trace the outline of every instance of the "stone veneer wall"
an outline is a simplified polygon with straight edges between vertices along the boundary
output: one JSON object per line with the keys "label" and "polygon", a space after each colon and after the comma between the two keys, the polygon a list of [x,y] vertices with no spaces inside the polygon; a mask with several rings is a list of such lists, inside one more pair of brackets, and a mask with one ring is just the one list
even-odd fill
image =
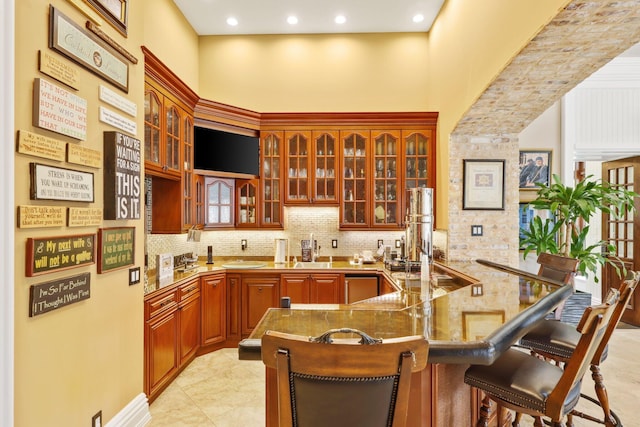
{"label": "stone veneer wall", "polygon": [[[512,265],[518,265],[518,229],[517,222],[518,196],[517,192],[518,150],[517,135],[530,123],[570,90],[597,70],[640,40],[640,5],[638,1],[573,0],[540,31],[510,62],[462,117],[449,137],[449,187],[449,260],[463,260],[483,257]],[[467,158],[506,159],[505,211],[462,211],[462,160]],[[473,223],[484,225],[484,237],[470,237],[470,227]]]}

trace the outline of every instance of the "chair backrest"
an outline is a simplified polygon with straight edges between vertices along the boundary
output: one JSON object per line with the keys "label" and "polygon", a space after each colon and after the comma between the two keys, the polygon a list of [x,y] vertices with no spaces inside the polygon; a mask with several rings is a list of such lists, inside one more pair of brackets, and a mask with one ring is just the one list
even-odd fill
{"label": "chair backrest", "polygon": [[579,264],[579,260],[554,254],[542,253],[538,256],[537,261],[540,267],[537,275],[567,284],[571,283]]}
{"label": "chair backrest", "polygon": [[[428,349],[428,343],[424,336],[412,336],[386,340],[374,339],[359,331],[351,329],[329,330],[316,339],[272,331],[267,331],[262,338],[262,360],[267,367],[276,369],[278,394],[279,427],[290,426],[317,427],[404,426],[406,422],[412,373],[426,368]],[[343,338],[335,341],[330,337],[337,333],[359,334],[363,339]]]}
{"label": "chair backrest", "polygon": [[595,353],[591,364],[595,365],[599,365],[605,352],[610,338],[620,321],[640,279],[640,272],[628,271],[627,276],[619,288],[619,298],[612,315],[609,323],[602,339]]}
{"label": "chair backrest", "polygon": [[581,333],[580,338],[572,355],[565,365],[562,375],[556,386],[549,395],[546,415],[558,420],[565,414],[564,405],[571,393],[576,395],[572,397],[578,399],[580,388],[578,384],[582,379],[597,349],[603,338],[606,328],[610,322],[619,297],[619,292],[613,288],[608,302],[600,305],[587,307],[577,326],[577,331]]}

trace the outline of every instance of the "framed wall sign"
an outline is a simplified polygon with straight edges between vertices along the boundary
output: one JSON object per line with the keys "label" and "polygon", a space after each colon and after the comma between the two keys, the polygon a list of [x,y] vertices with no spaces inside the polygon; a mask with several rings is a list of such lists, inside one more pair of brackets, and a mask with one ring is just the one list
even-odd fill
{"label": "framed wall sign", "polygon": [[520,172],[519,179],[519,189],[536,190],[539,188],[535,183],[550,184],[552,152],[549,150],[521,150],[519,153],[519,168]]}
{"label": "framed wall sign", "polygon": [[55,8],[50,5],[49,47],[67,57],[125,92],[128,92],[128,70],[128,63],[111,47],[92,33],[85,30]]}
{"label": "framed wall sign", "polygon": [[29,316],[32,317],[90,298],[90,273],[85,273],[78,275],[64,278],[48,282],[30,286]]}
{"label": "framed wall sign", "polygon": [[463,160],[463,209],[468,210],[504,210],[504,192],[505,160]]}
{"label": "framed wall sign", "polygon": [[93,173],[35,163],[30,163],[30,180],[31,178],[30,195],[32,200],[59,200],[81,202],[94,202],[94,177]]}
{"label": "framed wall sign", "polygon": [[90,5],[125,37],[127,36],[128,5],[128,0],[84,0]]}
{"label": "framed wall sign", "polygon": [[504,323],[505,319],[505,314],[504,310],[493,310],[489,311],[462,311],[463,325],[463,339],[466,341],[472,341],[481,340],[494,331]]}
{"label": "framed wall sign", "polygon": [[26,276],[28,277],[82,266],[95,263],[95,234],[78,235],[60,236],[40,238],[28,238],[26,246]]}
{"label": "framed wall sign", "polygon": [[135,246],[135,227],[120,227],[118,228],[101,228],[98,232],[98,273],[102,273],[132,265],[134,264]]}

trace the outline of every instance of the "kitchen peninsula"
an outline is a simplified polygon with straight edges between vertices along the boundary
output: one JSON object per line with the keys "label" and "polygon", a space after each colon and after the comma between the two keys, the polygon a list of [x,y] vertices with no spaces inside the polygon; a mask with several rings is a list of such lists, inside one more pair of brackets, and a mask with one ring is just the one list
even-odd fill
{"label": "kitchen peninsula", "polygon": [[[263,265],[258,268],[246,268],[240,263],[202,264],[194,270],[175,273],[173,281],[160,285],[152,281],[147,287],[145,299],[145,390],[152,401],[196,355],[239,344],[239,358],[251,360],[260,360],[260,337],[269,329],[311,336],[318,335],[332,327],[353,327],[379,338],[417,334],[423,334],[430,342],[429,367],[415,376],[412,409],[413,425],[471,425],[472,414],[477,413],[478,395],[463,384],[462,375],[470,363],[489,364],[539,320],[571,294],[572,289],[552,282],[543,282],[497,270],[475,262],[433,263],[431,281],[427,287],[418,280],[407,281],[404,272],[390,272],[382,263],[354,267],[345,261],[334,262],[331,268],[310,269],[276,266],[269,260],[252,265]],[[343,304],[345,283],[354,277],[376,277],[379,285],[378,296],[350,304]],[[267,389],[267,420],[273,425],[272,387]],[[280,297],[294,295],[291,309],[280,309]],[[275,386],[269,379],[272,375],[267,369],[268,388]],[[304,294],[306,304],[299,303]]]}

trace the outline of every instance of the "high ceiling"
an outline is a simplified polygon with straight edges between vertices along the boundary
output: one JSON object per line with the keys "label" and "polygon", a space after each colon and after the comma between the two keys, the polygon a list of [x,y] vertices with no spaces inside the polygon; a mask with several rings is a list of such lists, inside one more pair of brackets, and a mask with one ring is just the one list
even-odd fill
{"label": "high ceiling", "polygon": [[[195,30],[198,35],[266,34],[359,33],[403,32],[427,32],[442,6],[445,0],[173,0]],[[334,19],[341,14],[345,19],[345,23],[337,24]],[[228,18],[235,18],[238,25],[232,26],[227,23]],[[287,22],[290,16],[297,16],[297,23],[291,24]],[[422,15],[423,21],[414,22],[415,15]]]}

